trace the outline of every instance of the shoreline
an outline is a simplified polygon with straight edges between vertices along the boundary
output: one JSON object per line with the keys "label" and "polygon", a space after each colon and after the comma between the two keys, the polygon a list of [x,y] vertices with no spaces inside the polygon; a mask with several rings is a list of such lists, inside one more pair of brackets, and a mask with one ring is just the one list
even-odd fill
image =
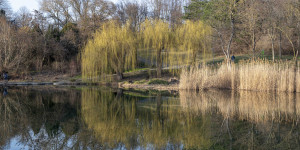
{"label": "shoreline", "polygon": [[56,86],[63,85],[93,85],[91,84],[80,82],[66,82],[62,81],[58,82],[39,82],[33,81],[35,82],[20,81],[16,82],[18,81],[13,81],[5,83],[2,81],[1,83],[0,81],[0,86],[27,86],[42,85],[58,85]]}
{"label": "shoreline", "polygon": [[179,84],[175,83],[177,84],[171,84],[167,85],[157,84],[150,85],[142,84],[137,84],[123,83],[119,83],[119,88],[125,89],[129,89],[144,90],[150,90],[167,91],[179,91]]}
{"label": "shoreline", "polygon": [[171,84],[167,85],[159,84],[154,84],[150,85],[144,84],[133,84],[121,82],[103,83],[95,83],[75,82],[63,81],[53,82],[49,82],[29,81],[10,81],[6,83],[4,81],[0,81],[0,86],[37,86],[35,85],[44,86],[50,85],[59,86],[69,86],[67,85],[74,86],[94,86],[92,85],[105,86],[114,88],[129,89],[133,89],[150,90],[169,91],[179,91],[179,84]]}
{"label": "shoreline", "polygon": [[[179,83],[170,83],[166,85],[162,84],[142,84],[128,83],[123,81],[119,82],[103,83],[88,83],[80,81],[72,82],[68,81],[48,82],[30,81],[32,82],[26,81],[12,81],[5,84],[3,81],[0,81],[0,86],[47,86],[51,87],[55,86],[59,87],[66,86],[105,86],[110,88],[127,90],[130,89],[138,91],[147,91],[154,90],[162,92],[164,91],[168,91],[172,93],[175,92],[180,92]],[[209,88],[204,91],[209,90],[230,90],[235,91],[237,90],[227,89]],[[266,91],[246,90],[238,90],[241,91],[261,92],[265,92]],[[285,93],[291,93],[289,92],[282,92]],[[300,93],[298,92],[293,92],[296,93]],[[188,91],[190,90],[184,89]],[[275,92],[279,92],[281,91],[277,91]]]}
{"label": "shoreline", "polygon": [[[49,77],[49,76],[42,79],[40,76],[38,79],[36,77],[35,80],[28,81],[20,79],[11,80],[7,81],[6,84],[4,80],[0,80],[0,86],[104,86],[114,88],[126,89],[145,90],[149,90],[168,91],[179,91],[179,82],[176,78],[173,82],[173,78],[169,76],[166,76],[162,78],[154,78],[146,80],[145,79],[144,77],[130,77],[124,80],[117,82],[101,82],[95,83],[85,82],[80,79],[82,78],[78,78],[75,80],[70,80],[74,78],[74,77],[61,75],[65,77],[61,78],[56,78],[55,76]],[[150,84],[148,83],[153,80],[157,80],[165,82],[165,84]],[[140,84],[133,82],[137,82],[142,81],[143,79],[144,83]]]}

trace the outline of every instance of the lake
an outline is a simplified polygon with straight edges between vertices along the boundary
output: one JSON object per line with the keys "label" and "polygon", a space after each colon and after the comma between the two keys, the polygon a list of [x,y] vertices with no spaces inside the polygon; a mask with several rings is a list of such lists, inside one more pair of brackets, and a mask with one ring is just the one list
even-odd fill
{"label": "lake", "polygon": [[213,90],[200,92],[189,92],[185,91],[173,92],[143,91],[113,89],[97,87],[45,87],[34,86],[30,87],[12,87],[0,88],[0,149],[300,149],[299,125],[300,105],[300,94],[290,93],[280,93],[250,92],[242,91],[238,92]]}

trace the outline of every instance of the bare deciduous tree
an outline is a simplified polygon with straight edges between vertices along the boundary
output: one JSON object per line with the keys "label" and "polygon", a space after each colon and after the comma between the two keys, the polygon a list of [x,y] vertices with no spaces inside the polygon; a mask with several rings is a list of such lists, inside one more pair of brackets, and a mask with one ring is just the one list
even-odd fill
{"label": "bare deciduous tree", "polygon": [[31,25],[31,24],[33,17],[29,10],[25,7],[21,7],[17,13],[16,20],[17,23],[19,27],[30,27]]}

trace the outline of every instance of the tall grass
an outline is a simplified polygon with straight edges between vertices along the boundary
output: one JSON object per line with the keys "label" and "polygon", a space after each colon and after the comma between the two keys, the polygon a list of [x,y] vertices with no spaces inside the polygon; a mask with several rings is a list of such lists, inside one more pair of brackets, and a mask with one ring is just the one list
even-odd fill
{"label": "tall grass", "polygon": [[283,61],[273,62],[266,60],[251,60],[247,61],[243,61],[238,64],[233,64],[229,65],[224,63],[215,66],[192,67],[189,69],[184,69],[181,74],[180,81],[180,89],[194,90],[203,89],[215,88],[222,89],[237,89],[241,90],[262,91],[273,91],[296,92],[300,92],[300,72],[299,65],[297,65],[293,62]]}

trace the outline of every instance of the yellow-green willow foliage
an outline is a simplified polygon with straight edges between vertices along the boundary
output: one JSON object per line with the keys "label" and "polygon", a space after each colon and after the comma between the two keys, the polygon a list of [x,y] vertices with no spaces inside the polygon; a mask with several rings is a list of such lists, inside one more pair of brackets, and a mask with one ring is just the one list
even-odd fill
{"label": "yellow-green willow foliage", "polygon": [[97,81],[100,76],[105,73],[116,73],[121,80],[124,70],[134,68],[136,63],[136,39],[134,35],[130,29],[129,22],[125,25],[121,26],[115,21],[110,21],[104,24],[101,29],[96,32],[93,38],[89,40],[84,49],[82,56],[82,73],[83,79],[89,79],[87,80]]}
{"label": "yellow-green willow foliage", "polygon": [[140,37],[143,43],[144,48],[145,48],[149,51],[155,51],[153,57],[155,57],[156,61],[157,73],[157,77],[161,77],[162,66],[163,64],[163,59],[162,52],[165,51],[170,51],[174,46],[174,36],[172,35],[172,31],[168,23],[162,20],[145,20],[141,25]]}
{"label": "yellow-green willow foliage", "polygon": [[[188,57],[185,63],[190,63],[194,64],[196,62],[196,58],[198,53],[202,52],[203,58],[207,57],[205,56],[210,53],[211,43],[211,37],[212,31],[211,27],[207,25],[201,21],[187,21],[186,23],[177,28],[176,32],[176,36],[177,42],[179,46],[179,49],[184,51]],[[192,56],[192,58],[189,57]]]}

